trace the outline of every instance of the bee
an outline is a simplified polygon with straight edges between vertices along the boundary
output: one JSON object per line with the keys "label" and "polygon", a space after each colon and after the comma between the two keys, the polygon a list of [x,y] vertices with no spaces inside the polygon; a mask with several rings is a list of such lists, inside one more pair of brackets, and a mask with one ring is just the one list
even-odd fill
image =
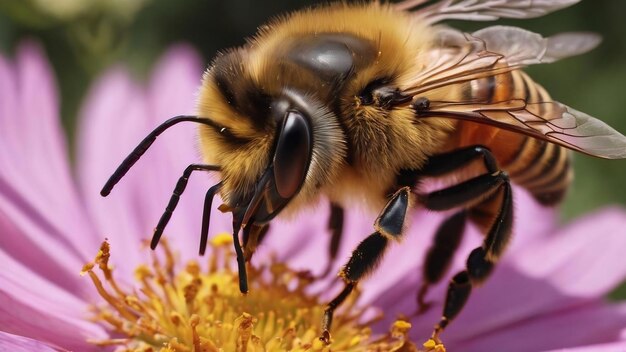
{"label": "bee", "polygon": [[[415,206],[435,211],[457,210],[438,228],[424,263],[424,280],[416,295],[420,311],[428,309],[427,289],[445,275],[468,221],[474,223],[485,235],[483,243],[469,254],[465,268],[451,277],[441,320],[434,326],[433,339],[438,342],[440,333],[460,313],[473,287],[487,280],[510,240],[514,219],[512,183],[519,184],[544,205],[558,205],[572,181],[569,149],[609,160],[626,158],[626,137],[599,120],[551,99],[548,93],[521,70],[528,65],[549,63],[592,50],[601,39],[592,33],[564,33],[546,38],[521,28],[495,25],[468,34],[437,23],[447,19],[486,21],[501,18],[533,18],[572,5],[579,0],[557,0],[549,2],[478,0],[408,0],[394,4],[331,4],[295,12],[271,21],[243,46],[224,51],[216,57],[203,76],[198,101],[197,116],[179,116],[166,121],[144,139],[113,174],[100,193],[105,197],[162,132],[180,122],[197,122],[203,163],[187,166],[155,231],[151,245],[154,250],[193,171],[219,172],[221,181],[207,190],[201,229],[200,254],[205,253],[212,200],[218,193],[224,203],[219,210],[232,213],[234,246],[237,256],[241,292],[247,292],[246,264],[275,216],[296,212],[304,206],[326,198],[331,202],[329,258],[334,261],[342,233],[344,208],[358,201],[380,211],[371,233],[357,246],[339,274],[345,287],[327,306],[322,319],[321,339],[329,344],[333,313],[363,279],[376,268],[390,243],[401,240],[408,224],[407,211]],[[431,178],[453,179],[455,183],[427,193],[421,186],[423,180]]]}

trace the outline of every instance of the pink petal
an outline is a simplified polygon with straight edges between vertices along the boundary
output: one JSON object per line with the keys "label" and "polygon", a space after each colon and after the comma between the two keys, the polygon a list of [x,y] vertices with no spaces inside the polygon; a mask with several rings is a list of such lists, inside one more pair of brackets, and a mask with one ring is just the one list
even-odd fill
{"label": "pink petal", "polygon": [[[615,341],[619,339],[626,324],[626,305],[612,306],[599,303],[594,303],[554,313],[540,314],[515,324],[502,326],[483,335],[474,336],[468,340],[456,340],[446,345],[450,350],[477,351],[485,351],[504,350],[512,352],[519,351],[537,351],[597,344]],[[618,348],[611,351],[623,351]]]}
{"label": "pink petal", "polygon": [[[0,220],[7,231],[0,238],[0,247],[10,250],[13,257],[45,275],[54,271],[53,277],[58,283],[69,282],[68,273],[83,264],[86,253],[95,249],[92,240],[93,233],[76,195],[69,172],[64,141],[58,122],[58,107],[53,79],[40,49],[31,42],[19,46],[16,70],[12,68],[4,59],[0,60],[0,144]],[[58,264],[56,258],[65,258]]]}
{"label": "pink petal", "polygon": [[587,215],[562,229],[524,249],[515,262],[517,267],[524,273],[531,277],[545,277],[565,294],[583,297],[595,297],[603,295],[620,283],[626,278],[626,261],[623,256],[623,248],[626,248],[626,211],[616,208],[600,211]]}
{"label": "pink petal", "polygon": [[621,352],[626,351],[626,341],[621,341],[619,342],[602,344],[598,344],[580,347],[566,348],[562,349],[558,349],[549,351],[550,352]]}
{"label": "pink petal", "polygon": [[[558,208],[552,207],[546,207],[541,205],[524,189],[520,187],[514,187],[514,213],[515,225],[513,234],[514,238],[514,246],[522,246],[550,233],[557,229],[558,225]],[[508,257],[507,252],[504,257]]]}
{"label": "pink petal", "polygon": [[[60,228],[68,235],[68,240],[80,251],[86,255],[91,255],[90,246],[99,245],[93,240],[94,233],[86,230],[91,230],[91,226],[82,209],[70,171],[69,164],[67,159],[68,153],[64,136],[60,125],[58,99],[56,92],[56,87],[51,69],[45,60],[41,49],[35,45],[28,42],[18,48],[17,60],[18,76],[18,83],[22,105],[18,116],[22,116],[19,128],[28,132],[21,135],[23,145],[23,155],[31,161],[31,171],[34,177],[30,182],[33,186],[42,185],[38,190],[37,196],[44,199],[47,197],[47,202],[39,209],[42,214],[47,214],[54,210],[59,210],[55,215]],[[81,231],[67,231],[67,226],[71,225]],[[24,156],[19,161],[24,162]],[[51,222],[55,222],[51,215]]]}
{"label": "pink petal", "polygon": [[313,207],[306,209],[290,218],[278,218],[271,223],[270,230],[258,250],[253,260],[255,264],[267,263],[272,255],[276,255],[279,260],[288,263],[290,267],[300,270],[310,270],[313,274],[318,275],[324,270],[327,259],[327,244],[330,237],[326,229],[329,215],[329,207],[325,201]]}
{"label": "pink petal", "polygon": [[[0,248],[6,252],[11,254],[12,258],[18,261],[40,275],[47,277],[54,283],[71,290],[81,291],[85,288],[76,283],[76,273],[85,262],[78,260],[77,255],[50,237],[50,229],[36,222],[20,213],[13,213],[9,211],[5,213],[0,212],[0,229],[2,229],[2,236],[0,236]],[[11,205],[11,199],[5,202],[5,198],[0,198],[0,207],[6,211]]]}
{"label": "pink petal", "polygon": [[0,331],[0,343],[1,351],[24,352],[33,352],[31,351],[48,352],[62,351],[64,350],[44,342],[32,339],[17,335],[15,335]]}
{"label": "pink petal", "polygon": [[[103,338],[107,336],[102,328],[88,320],[88,304],[69,291],[36,274],[29,269],[13,259],[5,252],[0,249],[0,260],[3,264],[3,269],[0,273],[0,330],[52,343],[69,349],[84,350],[91,346],[86,342],[86,338]],[[79,278],[77,273],[75,281],[81,280],[85,285],[89,285],[88,278]]]}
{"label": "pink petal", "polygon": [[[128,73],[119,69],[113,69],[96,82],[88,94],[80,114],[80,121],[77,162],[80,183],[87,208],[95,221],[100,239],[109,238],[113,252],[112,260],[117,262],[124,275],[131,275],[133,268],[145,259],[145,249],[140,249],[140,239],[148,238],[150,231],[143,226],[142,209],[142,182],[148,175],[141,172],[145,164],[140,161],[135,169],[131,170],[107,198],[102,198],[99,191],[119,164],[143,137],[146,114],[142,102],[144,97],[139,88],[131,82]],[[123,249],[122,253],[118,254],[117,249]]]}

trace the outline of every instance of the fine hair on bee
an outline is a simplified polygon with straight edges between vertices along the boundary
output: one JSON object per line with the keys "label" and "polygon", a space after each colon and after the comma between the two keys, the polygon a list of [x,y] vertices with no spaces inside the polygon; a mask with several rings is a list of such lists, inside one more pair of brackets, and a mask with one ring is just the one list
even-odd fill
{"label": "fine hair on bee", "polygon": [[[434,327],[432,339],[439,343],[439,335],[461,311],[473,287],[486,281],[511,239],[514,217],[512,182],[528,190],[538,202],[551,207],[562,200],[572,180],[570,150],[608,159],[626,159],[626,137],[601,121],[556,101],[522,70],[526,66],[553,62],[590,51],[601,41],[594,33],[572,32],[546,37],[517,27],[491,26],[468,34],[439,23],[449,19],[489,21],[501,18],[535,18],[574,4],[580,0],[529,1],[525,0],[407,0],[396,3],[337,3],[302,10],[273,19],[243,46],[219,53],[203,76],[196,116],[175,116],[155,129],[125,159],[100,192],[105,197],[163,131],[181,122],[197,122],[203,163],[188,165],[180,178],[153,235],[151,247],[155,249],[193,171],[219,172],[220,181],[206,192],[199,253],[205,253],[213,197],[218,194],[224,202],[218,209],[232,214],[234,245],[237,257],[241,292],[248,292],[246,266],[275,216],[296,213],[303,207],[323,199],[330,203],[328,269],[336,258],[343,231],[344,209],[360,202],[379,212],[371,232],[356,248],[339,273],[345,288],[327,305],[322,321],[321,339],[329,344],[333,314],[363,278],[376,269],[390,243],[401,240],[409,224],[407,210],[418,207],[434,211],[456,210],[438,228],[424,260],[422,284],[416,290],[417,312],[428,310],[427,289],[445,276],[468,223],[476,225],[485,235],[483,243],[469,254],[465,269],[453,275],[447,291],[441,320]],[[447,185],[430,193],[421,188],[423,179],[446,179]]]}

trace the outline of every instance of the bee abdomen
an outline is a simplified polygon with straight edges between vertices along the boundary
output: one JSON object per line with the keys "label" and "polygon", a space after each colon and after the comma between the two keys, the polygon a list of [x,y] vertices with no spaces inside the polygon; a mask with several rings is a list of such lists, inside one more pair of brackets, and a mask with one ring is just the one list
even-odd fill
{"label": "bee abdomen", "polygon": [[554,205],[561,201],[567,190],[571,181],[573,175],[570,165],[570,155],[569,151],[562,147],[547,142],[534,139],[526,136],[524,142],[520,145],[517,157],[510,163],[503,166],[515,183],[520,185],[527,189],[539,202],[545,205]]}
{"label": "bee abdomen", "polygon": [[[571,182],[573,175],[570,163],[570,152],[561,146],[529,137],[524,137],[512,158],[503,166],[514,182],[524,187],[541,203],[545,205],[554,205],[560,202],[564,196]],[[522,71],[514,71],[509,74],[513,83],[512,97],[523,97],[528,103],[546,101],[551,101],[550,97],[543,87],[534,82]]]}
{"label": "bee abdomen", "polygon": [[[484,145],[489,148],[497,159],[499,164],[510,176],[513,182],[525,188],[541,203],[545,205],[554,205],[560,202],[564,196],[571,182],[573,176],[570,164],[570,154],[568,150],[557,145],[517,133],[489,126],[473,124],[468,122],[460,122],[458,130],[460,147],[470,145]],[[507,73],[471,81],[471,93],[474,100],[489,103],[494,103],[514,99],[523,99],[528,102],[552,101],[550,97],[543,87],[534,82],[523,71],[514,71]],[[540,115],[547,112],[539,111]]]}

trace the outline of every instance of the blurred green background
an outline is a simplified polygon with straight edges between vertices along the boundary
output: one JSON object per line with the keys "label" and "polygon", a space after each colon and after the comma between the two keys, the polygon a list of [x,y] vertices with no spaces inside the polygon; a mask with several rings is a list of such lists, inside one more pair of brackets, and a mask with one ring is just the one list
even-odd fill
{"label": "blurred green background", "polygon": [[[243,44],[245,37],[254,34],[257,27],[275,15],[320,2],[300,0],[276,0],[272,1],[236,0],[223,1],[205,0],[170,1],[166,0],[0,0],[0,51],[10,54],[22,38],[35,38],[43,44],[55,69],[61,92],[63,122],[71,137],[77,111],[91,81],[113,63],[125,62],[138,77],[145,77],[154,62],[169,45],[180,42],[191,43],[203,56],[208,64],[218,50]],[[528,69],[533,77],[547,88],[554,98],[580,110],[600,118],[622,132],[626,132],[626,56],[626,1],[586,1],[572,7],[534,20],[503,20],[498,23],[518,25],[546,35],[564,31],[591,31],[599,33],[605,38],[602,45],[591,53],[550,65],[532,67]],[[626,205],[626,160],[608,161],[576,154],[575,164],[576,174],[575,183],[562,209],[563,218],[571,218],[608,204]],[[494,23],[476,23],[454,22],[454,26],[469,30],[477,29]],[[626,286],[618,295],[626,298]]]}

